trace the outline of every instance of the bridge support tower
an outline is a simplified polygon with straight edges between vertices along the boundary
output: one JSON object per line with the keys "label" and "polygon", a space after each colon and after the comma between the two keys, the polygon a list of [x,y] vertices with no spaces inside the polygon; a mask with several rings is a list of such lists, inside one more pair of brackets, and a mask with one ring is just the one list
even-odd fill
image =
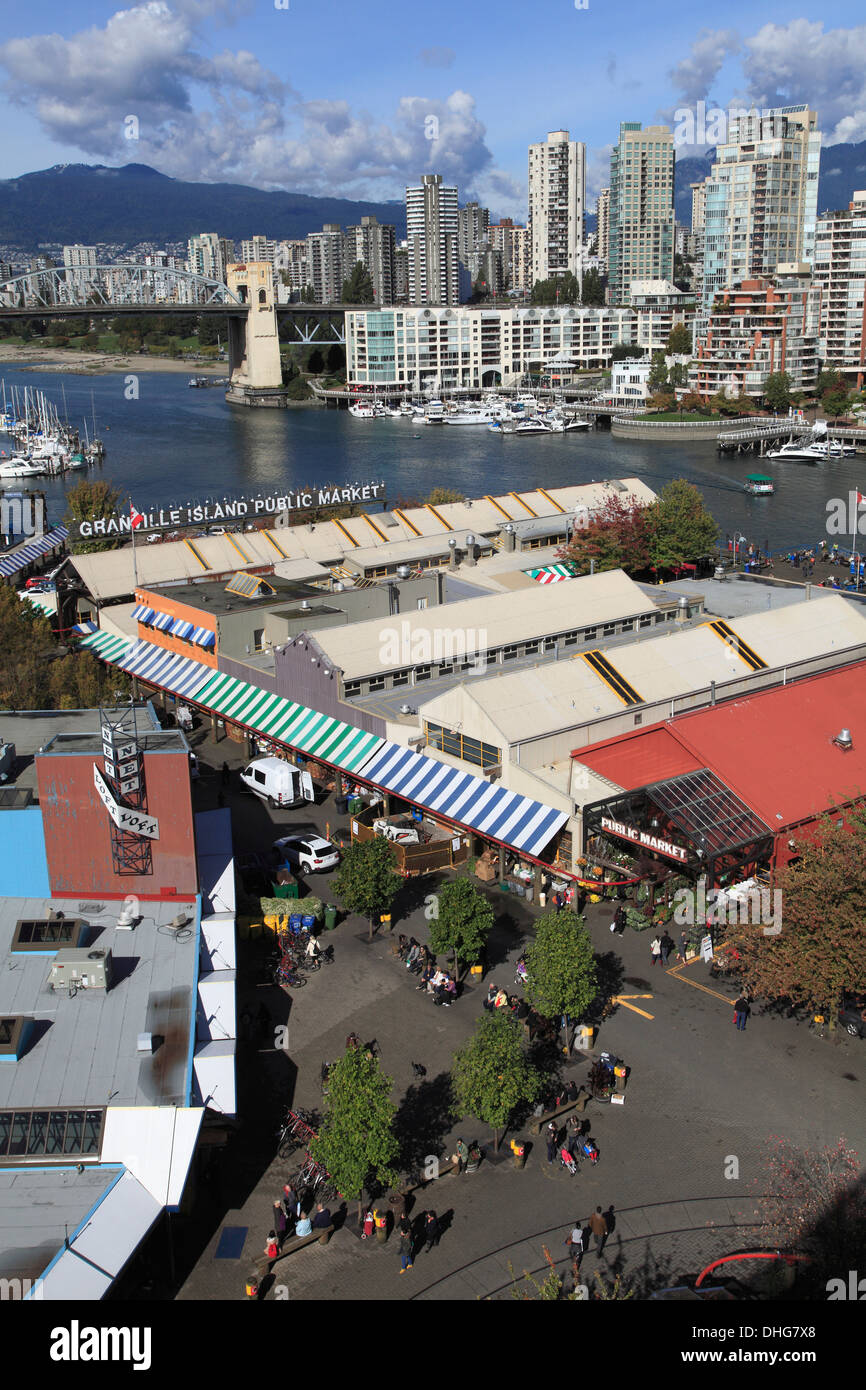
{"label": "bridge support tower", "polygon": [[250,306],[245,315],[229,316],[229,360],[230,382],[225,399],[231,404],[255,407],[285,408],[289,400],[282,380],[277,319],[274,299],[272,266],[267,262],[249,262],[229,265],[227,269],[227,282],[230,290],[243,302]]}

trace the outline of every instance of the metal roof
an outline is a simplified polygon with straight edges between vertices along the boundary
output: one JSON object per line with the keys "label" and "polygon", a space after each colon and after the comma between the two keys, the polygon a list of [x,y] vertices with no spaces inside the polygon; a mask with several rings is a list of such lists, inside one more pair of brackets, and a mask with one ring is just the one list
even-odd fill
{"label": "metal roof", "polygon": [[47,1169],[43,1167],[0,1168],[0,1277],[35,1280],[63,1246],[66,1235],[76,1230],[118,1178],[119,1170],[114,1167],[87,1165],[80,1174],[73,1166]]}
{"label": "metal roof", "polygon": [[767,837],[772,838],[773,831],[714,773],[704,767],[646,787],[647,797],[668,815],[672,823],[695,845],[699,845],[707,857],[714,857]]}

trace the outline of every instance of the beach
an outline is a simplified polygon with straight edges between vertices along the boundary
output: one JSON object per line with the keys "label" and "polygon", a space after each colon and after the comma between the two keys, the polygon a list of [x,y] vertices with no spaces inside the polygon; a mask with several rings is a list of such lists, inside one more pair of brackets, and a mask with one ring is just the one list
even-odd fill
{"label": "beach", "polygon": [[228,378],[228,362],[213,363],[208,361],[168,359],[147,354],[128,354],[58,348],[32,347],[0,342],[0,364],[8,362],[24,369],[90,375],[124,372],[163,372]]}

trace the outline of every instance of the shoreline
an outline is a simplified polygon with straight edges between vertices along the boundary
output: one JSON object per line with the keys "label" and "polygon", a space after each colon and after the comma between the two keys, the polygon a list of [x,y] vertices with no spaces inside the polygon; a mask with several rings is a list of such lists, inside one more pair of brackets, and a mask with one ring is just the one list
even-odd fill
{"label": "shoreline", "polygon": [[118,354],[63,348],[52,349],[24,347],[0,343],[0,365],[6,363],[23,369],[86,375],[118,374],[129,371],[138,373],[153,372],[185,373],[189,376],[223,377],[228,380],[228,363],[204,363],[161,358],[143,354]]}

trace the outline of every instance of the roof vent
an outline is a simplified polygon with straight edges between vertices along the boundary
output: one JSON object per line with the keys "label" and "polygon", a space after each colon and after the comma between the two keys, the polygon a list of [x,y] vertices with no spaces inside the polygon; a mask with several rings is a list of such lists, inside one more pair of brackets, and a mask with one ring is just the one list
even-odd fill
{"label": "roof vent", "polygon": [[308,600],[304,599],[301,603],[300,607],[302,611],[310,611],[311,606]]}
{"label": "roof vent", "polygon": [[407,703],[403,703],[400,707],[400,713],[403,715],[409,715],[415,712],[412,707]]}
{"label": "roof vent", "polygon": [[833,743],[844,751],[850,751],[853,747],[853,741],[851,733],[848,728],[843,728],[836,736],[833,740]]}
{"label": "roof vent", "polygon": [[411,573],[410,566],[402,564],[397,567],[396,573],[398,578],[402,580],[408,579]]}

